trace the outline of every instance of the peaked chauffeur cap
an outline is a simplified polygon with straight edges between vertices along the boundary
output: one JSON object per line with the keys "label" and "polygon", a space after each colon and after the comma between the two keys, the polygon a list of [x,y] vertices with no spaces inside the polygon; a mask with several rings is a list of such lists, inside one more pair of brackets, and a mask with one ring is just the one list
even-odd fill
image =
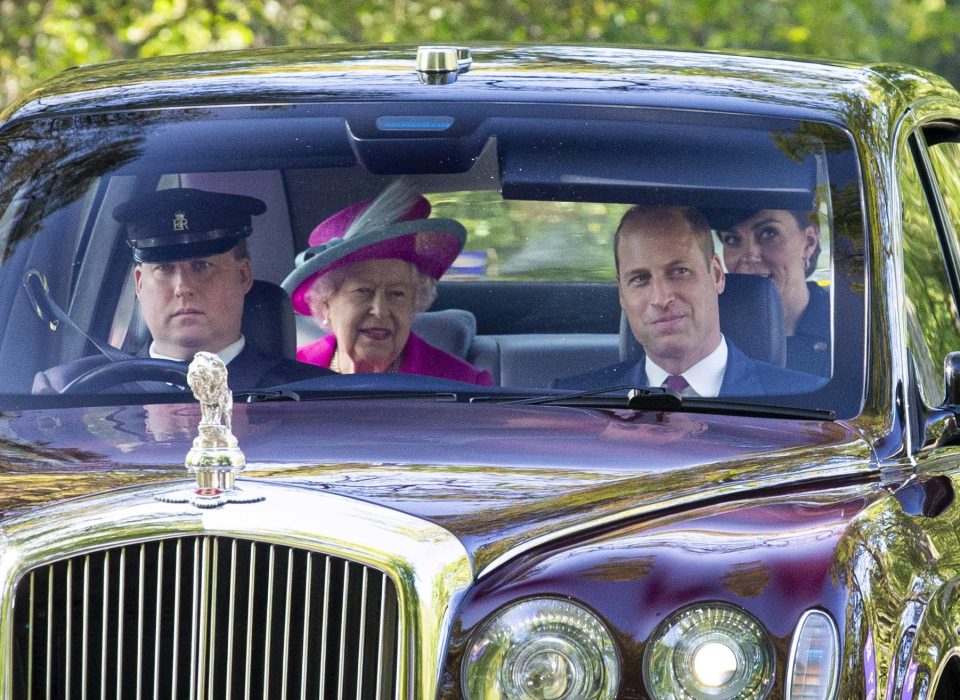
{"label": "peaked chauffeur cap", "polygon": [[252,233],[252,216],[261,214],[267,209],[264,201],[252,197],[187,188],[172,188],[157,191],[133,198],[117,206],[113,212],[114,219],[126,225],[127,243],[132,248],[134,260],[141,263],[169,262],[218,254],[228,251]]}

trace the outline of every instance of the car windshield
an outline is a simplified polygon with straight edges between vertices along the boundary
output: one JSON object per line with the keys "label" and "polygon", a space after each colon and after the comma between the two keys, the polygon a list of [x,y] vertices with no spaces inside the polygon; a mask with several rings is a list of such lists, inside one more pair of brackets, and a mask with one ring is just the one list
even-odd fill
{"label": "car windshield", "polygon": [[[430,217],[458,222],[467,233],[463,249],[438,281],[436,300],[413,320],[413,334],[488,375],[489,382],[450,382],[450,389],[475,395],[530,397],[564,390],[564,380],[644,357],[633,325],[617,278],[613,238],[625,214],[634,207],[677,207],[700,213],[708,223],[725,280],[719,299],[720,330],[738,352],[811,378],[775,391],[742,391],[751,400],[856,415],[863,398],[863,215],[856,153],[849,133],[832,124],[765,116],[620,107],[483,104],[332,103],[312,105],[179,109],[40,118],[11,123],[0,134],[0,358],[0,404],[8,408],[37,401],[50,405],[130,402],[129,393],[96,382],[38,397],[38,374],[85,357],[106,357],[112,350],[147,359],[152,335],[142,313],[128,224],[117,219],[117,207],[159,190],[185,188],[255,197],[266,209],[252,217],[252,233],[246,240],[257,288],[276,289],[291,274],[317,225],[358,202],[368,202],[400,178],[430,203]],[[332,331],[313,315],[293,314],[282,304],[264,303],[243,331],[248,345],[269,341],[280,318],[292,315],[296,346],[308,346]],[[342,386],[342,376],[288,377],[305,399]],[[358,385],[364,390],[414,389],[417,380],[396,375]],[[166,377],[139,377],[138,392],[165,391]],[[796,248],[772,245],[796,234]],[[423,378],[425,390],[443,385]]]}

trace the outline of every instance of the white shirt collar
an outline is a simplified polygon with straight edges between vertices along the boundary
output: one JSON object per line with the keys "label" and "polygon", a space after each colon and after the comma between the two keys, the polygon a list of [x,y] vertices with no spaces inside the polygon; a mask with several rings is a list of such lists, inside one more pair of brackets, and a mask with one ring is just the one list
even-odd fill
{"label": "white shirt collar", "polygon": [[[241,335],[239,339],[216,353],[226,366],[241,353],[245,346],[245,338]],[[152,341],[149,350],[149,357],[157,359],[164,359],[178,361],[185,361],[181,358],[174,358],[156,353],[154,348],[155,344]]]}
{"label": "white shirt collar", "polygon": [[[682,373],[684,378],[690,386],[682,395],[686,396],[714,397],[718,396],[725,372],[728,356],[728,348],[724,338],[721,334],[721,341],[714,351]],[[645,368],[648,385],[652,387],[662,386],[669,373],[655,363],[647,356],[645,360]]]}

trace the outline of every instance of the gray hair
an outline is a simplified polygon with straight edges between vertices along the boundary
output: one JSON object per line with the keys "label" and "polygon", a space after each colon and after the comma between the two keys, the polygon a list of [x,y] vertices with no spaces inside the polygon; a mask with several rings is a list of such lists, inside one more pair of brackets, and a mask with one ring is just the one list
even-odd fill
{"label": "gray hair", "polygon": [[[319,276],[311,285],[305,295],[305,299],[311,310],[313,316],[322,326],[329,327],[329,322],[324,313],[323,306],[333,297],[348,278],[350,265],[345,265]],[[415,314],[425,311],[433,304],[437,295],[437,280],[423,273],[413,264],[408,262],[412,272],[413,292],[413,310]]]}

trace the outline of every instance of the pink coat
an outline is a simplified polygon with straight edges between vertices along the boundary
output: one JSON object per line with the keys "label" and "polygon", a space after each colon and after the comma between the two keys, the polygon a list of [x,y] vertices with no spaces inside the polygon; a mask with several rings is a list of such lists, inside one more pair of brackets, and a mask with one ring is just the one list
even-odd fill
{"label": "pink coat", "polygon": [[[417,374],[450,379],[485,386],[493,385],[491,375],[486,371],[478,371],[471,365],[453,355],[431,345],[411,332],[403,352],[403,360],[399,371],[402,373]],[[336,337],[331,333],[313,342],[298,348],[296,357],[299,361],[329,368],[336,347]]]}

